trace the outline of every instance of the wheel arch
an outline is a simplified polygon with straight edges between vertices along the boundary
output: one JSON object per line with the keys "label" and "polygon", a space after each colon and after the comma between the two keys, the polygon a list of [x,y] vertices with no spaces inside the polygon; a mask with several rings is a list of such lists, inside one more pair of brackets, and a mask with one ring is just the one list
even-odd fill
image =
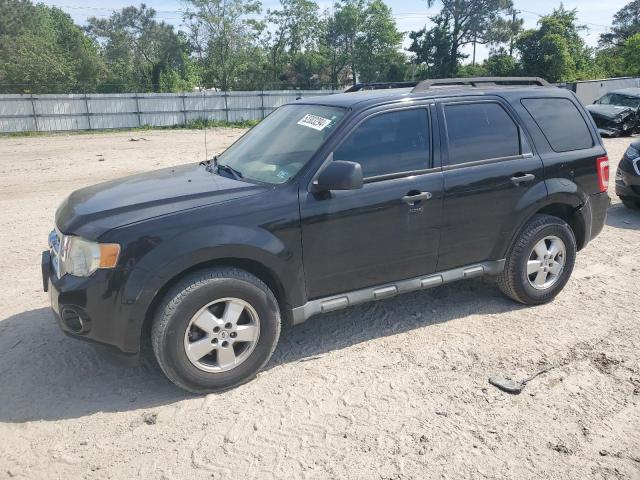
{"label": "wheel arch", "polygon": [[226,267],[242,269],[257,277],[269,287],[275,296],[278,302],[282,317],[286,322],[291,323],[291,309],[287,300],[285,287],[276,273],[270,268],[264,264],[256,260],[247,258],[235,257],[227,257],[225,258],[218,258],[194,264],[176,273],[166,280],[162,286],[156,292],[144,313],[144,317],[140,334],[141,341],[145,338],[149,336],[155,313],[168,291],[187,276],[196,272],[214,268],[222,268]]}
{"label": "wheel arch", "polygon": [[544,214],[553,216],[564,220],[569,226],[574,234],[578,251],[582,249],[588,241],[588,236],[590,221],[589,215],[589,224],[585,216],[585,206],[573,201],[569,203],[563,200],[551,199],[547,202],[533,206],[529,210],[527,214],[523,215],[522,220],[514,230],[509,241],[505,246],[499,257],[504,258],[508,253],[519,236],[527,224],[538,214]]}

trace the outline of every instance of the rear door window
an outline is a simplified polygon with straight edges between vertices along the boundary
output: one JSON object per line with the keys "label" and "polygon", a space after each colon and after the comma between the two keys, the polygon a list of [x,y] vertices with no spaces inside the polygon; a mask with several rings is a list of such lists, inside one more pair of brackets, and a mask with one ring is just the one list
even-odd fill
{"label": "rear door window", "polygon": [[491,102],[481,102],[477,103],[465,103],[445,105],[445,116],[449,149],[449,165],[457,165],[477,161],[517,156],[521,154],[520,136],[518,127],[500,104]]}
{"label": "rear door window", "polygon": [[540,128],[551,147],[556,152],[562,152],[586,149],[593,147],[593,140],[587,124],[574,103],[567,98],[531,98],[521,100],[522,104],[532,117]]}

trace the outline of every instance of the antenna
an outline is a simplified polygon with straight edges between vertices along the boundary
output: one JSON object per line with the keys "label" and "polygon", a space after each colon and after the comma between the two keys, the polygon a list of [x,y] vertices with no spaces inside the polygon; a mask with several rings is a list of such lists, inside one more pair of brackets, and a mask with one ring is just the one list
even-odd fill
{"label": "antenna", "polygon": [[208,151],[207,139],[207,135],[208,117],[206,107],[206,89],[205,89],[201,86],[202,95],[203,103],[204,125],[204,135],[205,157],[205,162],[209,160]]}

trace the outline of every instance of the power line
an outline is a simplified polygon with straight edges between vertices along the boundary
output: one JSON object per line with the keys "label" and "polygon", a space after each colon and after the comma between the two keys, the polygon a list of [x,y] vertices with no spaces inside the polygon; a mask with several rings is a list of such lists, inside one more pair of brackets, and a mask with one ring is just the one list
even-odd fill
{"label": "power line", "polygon": [[[74,10],[74,15],[80,16],[86,18],[92,17],[105,18],[110,18],[112,14],[82,13],[78,13],[78,11],[102,12],[116,12],[132,5],[128,5],[119,7],[103,7],[57,4],[53,3],[50,5],[62,9]],[[437,10],[432,11],[410,12],[403,12],[391,13],[395,19],[417,19],[422,18],[429,19]],[[189,11],[182,9],[166,10],[157,10],[152,8],[157,15],[162,16],[162,20],[183,20],[183,15]],[[611,30],[611,26],[585,21],[578,19],[581,24],[596,27],[607,30]],[[522,9],[518,9],[518,12],[536,16],[539,18],[550,15],[534,11]],[[256,14],[251,14],[246,17],[255,18],[262,18],[264,15]],[[180,17],[168,17],[165,15],[173,15],[180,14]]]}

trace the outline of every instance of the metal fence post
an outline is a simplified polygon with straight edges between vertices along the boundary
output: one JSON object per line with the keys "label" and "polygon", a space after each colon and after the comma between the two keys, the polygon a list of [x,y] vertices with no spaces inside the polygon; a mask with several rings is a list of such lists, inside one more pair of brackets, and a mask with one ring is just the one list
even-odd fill
{"label": "metal fence post", "polygon": [[36,132],[40,131],[39,130],[38,120],[35,105],[35,101],[33,95],[34,94],[30,94],[31,103],[33,115],[34,123]]}
{"label": "metal fence post", "polygon": [[229,117],[228,98],[228,94],[226,90],[224,93],[225,112],[226,116],[226,122],[229,123]]}
{"label": "metal fence post", "polygon": [[141,114],[139,104],[139,97],[137,93],[136,93],[134,98],[135,98],[136,107],[136,111],[138,122],[138,127],[142,126],[141,125]]}
{"label": "metal fence post", "polygon": [[187,115],[185,99],[185,94],[183,93],[179,96],[181,96],[182,102],[182,111],[184,119],[184,121],[183,123],[186,127],[187,123]]}
{"label": "metal fence post", "polygon": [[264,95],[265,97],[264,90],[261,90],[260,94],[261,102],[261,115],[262,119],[264,119],[266,115],[265,114]]}
{"label": "metal fence post", "polygon": [[88,125],[88,129],[90,130],[92,129],[91,122],[91,118],[89,110],[89,106],[87,94],[85,92],[84,96],[85,104],[86,114]]}

